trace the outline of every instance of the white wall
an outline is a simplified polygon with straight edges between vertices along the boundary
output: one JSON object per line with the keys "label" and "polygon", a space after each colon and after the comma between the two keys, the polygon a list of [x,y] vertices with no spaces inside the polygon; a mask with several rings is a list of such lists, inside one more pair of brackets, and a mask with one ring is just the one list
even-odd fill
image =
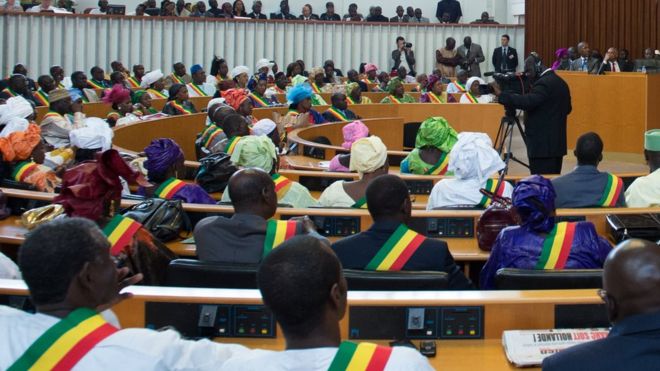
{"label": "white wall", "polygon": [[525,0],[508,0],[508,12],[506,22],[510,24],[524,24],[525,4]]}

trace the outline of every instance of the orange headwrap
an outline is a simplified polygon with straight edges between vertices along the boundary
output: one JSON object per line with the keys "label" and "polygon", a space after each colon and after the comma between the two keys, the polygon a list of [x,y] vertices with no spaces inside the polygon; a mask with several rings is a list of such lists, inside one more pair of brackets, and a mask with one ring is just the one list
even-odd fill
{"label": "orange headwrap", "polygon": [[26,160],[31,157],[31,155],[34,149],[41,141],[41,129],[35,124],[29,124],[29,125],[26,131],[18,132],[13,132],[6,137],[0,138],[0,152],[3,157],[3,161],[9,162]]}
{"label": "orange headwrap", "polygon": [[248,99],[247,92],[243,89],[229,89],[221,93],[223,98],[225,98],[227,104],[228,104],[237,111],[238,108],[244,101]]}

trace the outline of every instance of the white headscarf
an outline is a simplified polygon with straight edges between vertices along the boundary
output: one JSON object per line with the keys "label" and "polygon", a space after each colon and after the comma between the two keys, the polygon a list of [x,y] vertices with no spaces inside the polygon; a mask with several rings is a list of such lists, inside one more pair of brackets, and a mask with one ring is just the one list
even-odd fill
{"label": "white headscarf", "polygon": [[269,69],[274,65],[267,59],[264,58],[257,61],[255,66],[257,71],[264,67],[268,67]]}
{"label": "white headscarf", "polygon": [[21,96],[17,96],[8,99],[4,105],[0,105],[0,125],[6,124],[11,120],[16,117],[21,118],[26,118],[34,113],[34,108],[26,99]]}
{"label": "white headscarf", "polygon": [[458,133],[458,140],[449,153],[449,161],[448,170],[454,173],[455,177],[463,180],[474,179],[478,179],[480,183],[491,177],[496,172],[504,168],[505,164],[492,146],[492,142],[489,136],[483,133],[466,132]]}
{"label": "white headscarf", "polygon": [[276,127],[277,126],[275,122],[270,119],[263,119],[256,122],[252,128],[252,134],[257,136],[264,135],[268,135],[272,133],[272,132]]}
{"label": "white headscarf", "polygon": [[379,137],[375,136],[365,137],[354,142],[351,147],[350,165],[349,167],[351,171],[356,171],[361,174],[373,172],[383,166],[387,160],[387,148]]}
{"label": "white headscarf", "polygon": [[101,148],[101,151],[105,151],[111,148],[112,144],[113,132],[105,120],[94,117],[86,118],[84,122],[86,126],[78,129],[71,130],[70,134],[70,141],[73,146],[85,149],[94,149]]}
{"label": "white headscarf", "polygon": [[230,74],[232,78],[235,78],[241,74],[245,73],[246,74],[249,76],[249,68],[246,66],[237,66],[233,68]]}
{"label": "white headscarf", "polygon": [[218,97],[220,98],[214,98],[209,101],[207,105],[207,112],[213,105],[218,104],[225,104],[225,98],[224,98]]}
{"label": "white headscarf", "polygon": [[8,137],[11,133],[18,132],[22,132],[27,130],[29,123],[26,119],[18,117],[14,117],[9,119],[7,123],[0,133],[0,137]]}
{"label": "white headscarf", "polygon": [[156,69],[158,70],[151,71],[143,76],[141,82],[140,87],[145,89],[147,88],[152,84],[156,82],[160,79],[163,78],[164,75],[160,69]]}
{"label": "white headscarf", "polygon": [[484,80],[479,77],[472,77],[467,80],[466,87],[467,91],[469,92],[472,85],[475,81],[478,81],[480,85],[485,85],[486,83]]}

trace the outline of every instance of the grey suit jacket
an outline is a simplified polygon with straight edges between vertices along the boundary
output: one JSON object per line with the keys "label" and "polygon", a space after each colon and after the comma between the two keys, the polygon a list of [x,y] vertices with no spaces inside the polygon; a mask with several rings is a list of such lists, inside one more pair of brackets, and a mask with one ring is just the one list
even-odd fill
{"label": "grey suit jacket", "polygon": [[[405,14],[404,13],[403,19],[401,22],[401,23],[405,23],[410,22],[409,16]],[[390,22],[400,23],[398,16],[396,16],[391,18],[390,17]]]}
{"label": "grey suit jacket", "polygon": [[417,17],[413,17],[408,21],[411,23],[429,23],[429,18],[423,17],[422,17],[419,19],[415,18]]}
{"label": "grey suit jacket", "polygon": [[[572,208],[599,207],[598,202],[606,191],[606,187],[608,182],[608,173],[604,172],[599,172],[596,167],[588,165],[582,165],[576,167],[573,171],[551,180],[556,192],[555,206],[558,208]],[[622,189],[616,203],[616,207],[625,207],[625,201],[624,190]]]}
{"label": "grey suit jacket", "polygon": [[581,57],[571,62],[570,70],[573,71],[585,71],[589,73],[597,73],[598,68],[600,63],[597,59],[593,58],[589,58],[585,66],[586,70],[582,67],[583,62]]}
{"label": "grey suit jacket", "polygon": [[481,77],[480,64],[485,61],[485,57],[483,53],[482,48],[479,44],[472,43],[468,54],[467,48],[463,45],[459,46],[457,49],[458,54],[462,57],[461,68],[463,68],[463,64],[467,62],[468,59],[473,58],[474,62],[469,65],[468,70],[468,75],[471,77]]}

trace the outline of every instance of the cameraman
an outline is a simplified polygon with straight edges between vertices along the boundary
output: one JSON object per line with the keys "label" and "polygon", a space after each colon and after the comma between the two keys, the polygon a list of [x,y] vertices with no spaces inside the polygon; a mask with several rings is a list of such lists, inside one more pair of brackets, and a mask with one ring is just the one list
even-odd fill
{"label": "cameraman", "polygon": [[409,75],[416,76],[414,52],[411,49],[413,44],[409,43],[406,43],[403,37],[400,36],[396,38],[397,49],[393,50],[391,55],[394,62],[392,69],[394,71],[398,70],[399,66],[405,61],[408,65]]}
{"label": "cameraman", "polygon": [[561,174],[563,156],[567,154],[566,133],[567,116],[572,112],[570,91],[565,81],[552,70],[543,66],[543,72],[537,77],[530,93],[523,95],[506,92],[501,92],[496,82],[493,86],[499,102],[508,109],[521,109],[526,111],[525,128],[525,139],[531,174]]}

